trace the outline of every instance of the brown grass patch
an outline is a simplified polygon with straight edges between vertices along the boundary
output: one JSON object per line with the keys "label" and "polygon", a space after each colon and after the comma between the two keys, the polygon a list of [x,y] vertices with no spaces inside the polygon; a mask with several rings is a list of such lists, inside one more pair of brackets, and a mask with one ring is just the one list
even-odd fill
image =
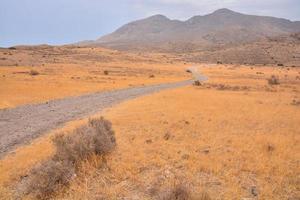
{"label": "brown grass patch", "polygon": [[102,73],[104,73],[104,75],[109,75],[109,71],[106,70]]}
{"label": "brown grass patch", "polygon": [[195,86],[201,86],[202,85],[200,81],[199,80],[195,80],[194,83]]}
{"label": "brown grass patch", "polygon": [[20,189],[23,196],[29,194],[39,199],[47,199],[62,188],[68,186],[79,170],[81,162],[88,159],[91,155],[105,155],[111,151],[116,145],[115,137],[110,122],[101,117],[102,118],[90,119],[87,125],[83,125],[76,129],[72,133],[66,134],[60,134],[54,138],[53,142],[54,142],[56,149],[54,156],[49,160],[45,161],[31,170],[30,175],[24,179],[19,186],[19,191]]}
{"label": "brown grass patch", "polygon": [[160,200],[190,200],[191,198],[190,192],[189,192],[187,187],[185,185],[179,184],[181,185],[177,185],[169,191],[168,191],[160,196],[162,197],[157,198]]}
{"label": "brown grass patch", "polygon": [[36,76],[40,74],[37,70],[30,70],[29,73],[29,75],[34,76]]}
{"label": "brown grass patch", "polygon": [[194,194],[188,186],[184,184],[177,184],[167,190],[166,190],[162,192],[158,195],[157,200],[211,200],[211,198],[208,193],[204,191],[197,193]]}

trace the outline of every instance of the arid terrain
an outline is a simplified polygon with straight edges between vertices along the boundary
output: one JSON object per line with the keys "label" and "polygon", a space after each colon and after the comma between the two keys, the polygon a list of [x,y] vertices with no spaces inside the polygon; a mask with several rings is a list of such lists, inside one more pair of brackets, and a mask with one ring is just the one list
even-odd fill
{"label": "arid terrain", "polygon": [[242,14],[226,9],[221,9],[207,15],[193,17],[185,21],[172,20],[162,15],[158,15],[126,24],[114,32],[95,40],[60,46],[41,45],[33,46],[16,46],[0,49],[0,199],[7,200],[23,199],[112,200],[290,200],[300,200],[300,22],[283,19]]}
{"label": "arid terrain", "polygon": [[273,65],[300,66],[300,22],[280,18],[264,16],[249,15],[237,12],[227,9],[219,9],[212,13],[202,16],[194,16],[185,21],[177,20],[172,20],[165,16],[161,15],[156,15],[143,19],[131,22],[121,27],[112,33],[93,41],[86,41],[76,44],[82,46],[99,46],[111,48],[119,50],[135,52],[166,52],[176,54],[181,60],[194,62],[209,63],[213,63],[261,65]]}
{"label": "arid terrain", "polygon": [[[101,64],[80,61],[75,53],[71,55],[76,58],[69,66],[61,60],[56,64],[45,62],[44,67],[41,61],[37,63],[26,58],[19,66],[9,66],[9,61],[1,68],[2,80],[6,83],[1,90],[1,94],[7,103],[6,107],[47,101],[58,98],[120,88],[179,81],[190,79],[192,75],[186,72],[189,66],[194,66],[209,79],[198,86],[190,85],[176,89],[171,89],[124,102],[93,115],[93,117],[102,116],[111,121],[116,137],[117,147],[103,160],[103,156],[94,156],[83,162],[69,186],[61,190],[57,190],[52,198],[57,199],[164,199],[178,187],[186,187],[191,199],[297,199],[299,195],[299,178],[300,138],[299,134],[300,104],[300,69],[296,67],[258,66],[183,63],[178,61],[176,57],[156,55],[151,58],[130,54],[115,52],[126,58],[122,61],[116,56]],[[30,177],[32,168],[55,153],[55,148],[52,144],[51,138],[62,131],[69,131],[85,123],[89,117],[67,123],[64,127],[49,131],[46,135],[33,140],[30,144],[20,146],[11,154],[6,155],[0,162],[0,192],[3,199],[34,198],[31,194],[24,195],[21,188],[26,177]],[[47,85],[50,79],[53,84],[61,84],[62,88],[52,87],[55,95],[43,97],[51,90],[51,85]],[[91,76],[92,71],[100,71],[93,80],[86,80],[86,76]],[[64,92],[64,88],[70,88],[71,92],[77,86],[83,86],[74,93]],[[123,66],[127,67],[113,74],[115,69],[108,66]],[[278,84],[267,82],[272,75],[276,76]],[[31,76],[28,72],[32,69],[38,70],[40,74]],[[78,49],[96,54],[97,49]],[[18,50],[5,50],[18,55]],[[30,86],[37,88],[28,93]],[[109,50],[101,49],[105,56]],[[109,75],[103,75],[105,69],[109,71]],[[18,94],[26,94],[24,100]],[[118,85],[113,88],[112,80]],[[136,59],[127,61],[131,56]],[[98,83],[98,79],[107,81]],[[73,80],[72,76],[81,78]],[[68,85],[64,87],[63,80]],[[155,78],[148,78],[153,74]],[[45,87],[43,91],[41,84]]]}
{"label": "arid terrain", "polygon": [[162,83],[179,81],[188,79],[189,75],[185,71],[184,62],[178,62],[174,65],[172,59],[163,54],[158,54],[149,56],[145,55],[125,53],[101,48],[59,47],[45,46],[25,47],[18,47],[10,49],[0,49],[0,79],[1,83],[0,88],[0,108],[14,107],[19,105],[46,102],[51,99],[56,99],[69,96],[76,96],[89,93],[124,88]]}

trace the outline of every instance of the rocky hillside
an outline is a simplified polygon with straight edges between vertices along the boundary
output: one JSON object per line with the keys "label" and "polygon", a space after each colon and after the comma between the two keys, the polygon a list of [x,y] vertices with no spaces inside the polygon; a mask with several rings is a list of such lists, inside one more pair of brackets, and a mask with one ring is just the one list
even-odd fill
{"label": "rocky hillside", "polygon": [[197,62],[219,63],[248,64],[252,65],[255,64],[269,64],[281,66],[300,66],[300,33],[283,36],[271,37],[262,39],[258,41],[239,45],[230,47],[218,48],[214,50],[209,50],[201,51],[185,54],[181,54],[183,60]]}
{"label": "rocky hillside", "polygon": [[94,41],[80,43],[86,45],[99,45],[122,50],[137,50],[141,49],[145,50],[176,51],[182,51],[187,52],[211,49],[235,45],[236,44],[247,43],[270,37],[300,32],[300,22],[294,22],[284,19],[279,18],[248,15],[243,14],[226,9],[221,9],[204,16],[195,16],[185,21],[171,20],[162,15],[157,15],[144,19],[132,22],[123,26],[111,34],[104,36]]}

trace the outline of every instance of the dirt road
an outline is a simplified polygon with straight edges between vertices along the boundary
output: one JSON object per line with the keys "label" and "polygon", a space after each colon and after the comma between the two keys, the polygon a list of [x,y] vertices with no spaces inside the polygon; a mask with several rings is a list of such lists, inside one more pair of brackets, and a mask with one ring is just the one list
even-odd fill
{"label": "dirt road", "polygon": [[[33,139],[51,130],[59,127],[69,121],[82,118],[87,117],[115,104],[144,95],[164,90],[183,86],[191,84],[193,80],[181,81],[183,82],[161,84],[157,85],[148,86],[124,89],[93,94],[50,101],[42,104],[26,105],[11,109],[6,109],[0,110],[0,157],[13,150],[18,146],[29,142]],[[193,68],[192,72],[197,79],[206,80],[206,77],[200,75]]]}
{"label": "dirt road", "polygon": [[183,82],[141,87],[125,89],[107,92],[98,93],[82,96],[50,101],[42,104],[28,105],[23,106],[12,109],[8,109],[0,110],[0,157],[6,153],[14,149],[19,145],[27,143],[33,139],[50,130],[59,127],[69,121],[82,118],[96,113],[106,108],[123,101],[162,90],[167,89],[174,88],[187,85],[191,83],[191,81],[183,81]]}

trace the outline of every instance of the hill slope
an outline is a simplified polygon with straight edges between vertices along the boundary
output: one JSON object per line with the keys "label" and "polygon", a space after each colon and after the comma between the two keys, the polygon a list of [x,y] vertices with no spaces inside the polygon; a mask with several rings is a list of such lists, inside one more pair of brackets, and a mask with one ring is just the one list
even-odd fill
{"label": "hill slope", "polygon": [[224,63],[245,64],[271,64],[275,65],[296,66],[300,66],[300,33],[289,35],[265,38],[258,41],[248,43],[230,47],[230,46],[222,48],[221,47],[214,50],[201,51],[185,54],[183,54],[183,60],[197,62],[204,62],[213,63],[220,62]]}
{"label": "hill slope", "polygon": [[300,22],[293,22],[285,19],[241,14],[227,9],[221,9],[204,16],[195,16],[185,21],[171,20],[162,15],[157,15],[144,19],[132,22],[123,26],[114,32],[108,35],[102,37],[97,40],[81,43],[91,45],[99,45],[124,50],[140,49],[155,50],[161,50],[194,51],[229,45],[252,42],[264,38],[300,32]]}

